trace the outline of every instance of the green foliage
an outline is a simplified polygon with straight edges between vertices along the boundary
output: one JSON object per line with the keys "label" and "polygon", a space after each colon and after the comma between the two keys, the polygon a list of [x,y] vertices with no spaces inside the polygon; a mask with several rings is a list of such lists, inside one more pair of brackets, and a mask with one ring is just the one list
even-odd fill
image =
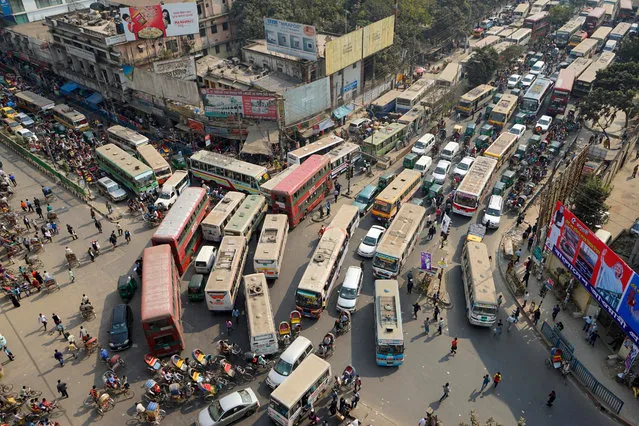
{"label": "green foliage", "polygon": [[476,50],[472,58],[468,67],[467,76],[471,87],[486,83],[491,80],[492,77],[497,68],[498,62],[498,53],[491,47]]}
{"label": "green foliage", "polygon": [[639,37],[628,37],[622,42],[617,55],[617,59],[621,62],[639,62]]}
{"label": "green foliage", "polygon": [[550,20],[552,25],[556,28],[561,26],[566,23],[570,19],[572,12],[569,6],[560,5],[556,5],[549,9]]}
{"label": "green foliage", "polygon": [[599,178],[593,175],[590,175],[582,180],[572,196],[574,207],[572,211],[583,223],[593,230],[602,225],[604,220],[604,213],[608,210],[609,206],[604,203],[610,194],[611,188],[603,183]]}
{"label": "green foliage", "polygon": [[517,60],[525,51],[525,47],[520,45],[512,45],[507,48],[501,53],[500,57],[504,58],[498,63],[499,69],[504,69],[508,67],[511,63]]}

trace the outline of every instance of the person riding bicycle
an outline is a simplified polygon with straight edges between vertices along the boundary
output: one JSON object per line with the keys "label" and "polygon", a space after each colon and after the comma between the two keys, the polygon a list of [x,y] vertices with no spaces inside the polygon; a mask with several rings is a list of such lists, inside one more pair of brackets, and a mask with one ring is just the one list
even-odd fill
{"label": "person riding bicycle", "polygon": [[108,405],[111,398],[108,393],[103,393],[105,394],[100,395],[96,401],[96,403],[100,408],[104,408]]}

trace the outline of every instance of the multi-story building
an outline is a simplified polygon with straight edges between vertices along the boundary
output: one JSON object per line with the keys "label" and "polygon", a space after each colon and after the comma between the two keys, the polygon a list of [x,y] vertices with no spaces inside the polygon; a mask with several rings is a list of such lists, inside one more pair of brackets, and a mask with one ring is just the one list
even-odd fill
{"label": "multi-story building", "polygon": [[34,22],[42,20],[49,16],[72,12],[78,10],[87,8],[94,0],[0,0],[0,18],[4,24],[8,26],[30,22]]}

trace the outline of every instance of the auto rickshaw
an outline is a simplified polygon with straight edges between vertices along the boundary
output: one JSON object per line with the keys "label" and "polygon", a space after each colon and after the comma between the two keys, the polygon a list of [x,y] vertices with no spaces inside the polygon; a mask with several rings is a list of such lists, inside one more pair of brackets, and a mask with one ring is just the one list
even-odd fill
{"label": "auto rickshaw", "polygon": [[498,104],[503,95],[502,93],[496,92],[495,92],[492,103],[494,104]]}
{"label": "auto rickshaw", "polygon": [[171,157],[171,163],[174,168],[180,170],[185,170],[187,165],[186,160],[182,153],[181,152]]}
{"label": "auto rickshaw", "polygon": [[471,137],[475,134],[476,128],[476,127],[475,123],[469,123],[466,127],[464,135],[467,137]]}
{"label": "auto rickshaw", "polygon": [[412,169],[416,166],[415,165],[419,158],[419,155],[418,155],[414,153],[409,153],[404,157],[403,162],[403,167],[406,169]]}
{"label": "auto rickshaw", "polygon": [[204,300],[204,290],[206,283],[202,274],[194,274],[189,282],[188,287],[188,299],[191,301],[200,301]]}
{"label": "auto rickshaw", "polygon": [[528,145],[532,148],[534,149],[538,147],[541,143],[542,138],[539,134],[531,136],[528,140]]}
{"label": "auto rickshaw", "polygon": [[67,129],[66,128],[65,126],[59,123],[55,123],[54,125],[53,123],[53,131],[58,134],[66,134]]}
{"label": "auto rickshaw", "polygon": [[554,156],[558,154],[561,149],[563,145],[563,141],[557,140],[551,143],[548,148],[548,152],[552,155]]}
{"label": "auto rickshaw", "polygon": [[483,124],[480,130],[480,135],[484,135],[492,137],[494,133],[494,126],[490,124]]}
{"label": "auto rickshaw", "polygon": [[486,120],[489,118],[490,114],[495,107],[497,105],[493,104],[490,104],[486,106],[486,111],[484,115],[484,119]]}
{"label": "auto rickshaw", "polygon": [[475,140],[475,147],[477,151],[481,151],[483,149],[487,149],[490,144],[490,136],[484,135],[479,135]]}
{"label": "auto rickshaw", "polygon": [[528,145],[524,143],[518,145],[517,149],[513,157],[520,161],[523,159],[528,149]]}
{"label": "auto rickshaw", "polygon": [[439,195],[443,195],[443,187],[441,184],[433,183],[429,189],[428,193],[425,198],[426,200],[431,201]]}
{"label": "auto rickshaw", "polygon": [[506,187],[505,183],[500,181],[495,184],[492,190],[491,196],[492,195],[496,195],[501,196],[503,197]]}
{"label": "auto rickshaw", "polygon": [[130,275],[123,275],[119,277],[117,286],[120,297],[127,303],[131,300],[137,288],[137,282],[135,278]]}
{"label": "auto rickshaw", "polygon": [[479,224],[470,224],[467,234],[466,240],[473,242],[481,242],[486,234],[486,226]]}
{"label": "auto rickshaw", "polygon": [[410,200],[410,203],[416,205],[421,206],[425,206],[426,200],[422,198],[414,197]]}
{"label": "auto rickshaw", "polygon": [[515,180],[516,172],[512,170],[509,169],[504,172],[499,182],[503,182],[505,184],[505,188],[504,189],[508,188],[514,184]]}
{"label": "auto rickshaw", "polygon": [[422,184],[422,193],[427,195],[431,187],[434,183],[434,177],[431,175],[424,177]]}
{"label": "auto rickshaw", "polygon": [[91,144],[93,144],[95,140],[95,136],[92,131],[86,131],[82,133],[82,137],[85,142]]}
{"label": "auto rickshaw", "polygon": [[390,184],[396,176],[396,174],[394,173],[388,173],[379,177],[377,188],[378,186],[378,191],[380,192]]}
{"label": "auto rickshaw", "polygon": [[515,124],[525,124],[527,120],[526,121],[527,116],[525,113],[521,112],[520,112],[515,115],[515,119],[514,120]]}

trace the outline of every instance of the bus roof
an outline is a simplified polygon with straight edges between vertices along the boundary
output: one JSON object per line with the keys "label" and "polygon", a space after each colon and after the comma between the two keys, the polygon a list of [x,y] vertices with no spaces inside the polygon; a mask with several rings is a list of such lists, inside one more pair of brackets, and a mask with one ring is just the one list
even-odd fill
{"label": "bus roof", "polygon": [[574,84],[575,76],[575,71],[569,68],[564,68],[559,71],[558,77],[554,87],[554,91],[565,92],[571,93]]}
{"label": "bus roof", "polygon": [[362,142],[365,144],[375,146],[382,144],[385,140],[399,132],[403,131],[407,127],[403,124],[396,122],[385,125],[374,131],[372,135],[367,138]]}
{"label": "bus roof", "polygon": [[518,13],[520,14],[527,13],[530,7],[529,3],[525,2],[517,5],[514,11],[514,13]]}
{"label": "bus roof", "polygon": [[75,121],[76,120],[81,120],[86,118],[85,116],[71,107],[65,104],[58,104],[53,107],[53,111],[60,114],[68,117]]}
{"label": "bus roof", "polygon": [[492,271],[489,259],[488,249],[484,243],[471,241],[466,241],[470,273],[473,278],[473,282],[475,287],[474,296],[475,303],[497,304],[497,298]]}
{"label": "bus roof", "polygon": [[162,240],[174,238],[178,236],[185,225],[191,218],[195,209],[203,198],[207,198],[206,189],[197,187],[187,187],[182,192],[164,218],[152,238],[154,240]]}
{"label": "bus roof", "polygon": [[595,48],[598,42],[597,40],[590,38],[586,38],[573,48],[571,52],[571,56],[574,53],[580,53],[583,55],[585,55],[587,51],[591,50]]}
{"label": "bus roof", "polygon": [[201,225],[220,225],[220,222],[238,205],[243,201],[246,195],[240,192],[230,191],[225,194],[223,199],[219,202],[203,220]]}
{"label": "bus roof", "polygon": [[532,30],[528,28],[520,28],[511,34],[508,38],[508,40],[513,41],[515,41],[521,38],[524,38],[532,34]]}
{"label": "bus roof", "polygon": [[[498,136],[496,140],[485,150],[484,155],[497,162],[497,158],[501,158],[504,154],[517,140],[517,135],[508,132],[504,132]],[[478,160],[484,157],[478,157],[472,165],[469,171],[474,169]],[[479,171],[480,165],[477,165]],[[465,179],[461,181],[463,183]]]}
{"label": "bus roof", "polygon": [[161,168],[170,168],[169,164],[164,158],[156,149],[153,145],[149,144],[145,144],[143,145],[137,146],[137,150],[141,156],[144,162],[148,164],[151,168],[155,170]]}
{"label": "bus roof", "polygon": [[[481,156],[476,158],[465,176],[458,187],[457,192],[470,194],[479,196],[490,179],[498,161],[496,158],[485,157]],[[500,140],[502,136],[508,135],[508,133],[503,133],[494,143],[490,145],[488,149],[493,151],[501,156],[514,142],[511,137],[506,137]],[[510,145],[504,144],[510,141]],[[510,135],[515,137],[516,141],[516,135]]]}
{"label": "bus roof", "polygon": [[250,163],[220,154],[209,151],[202,150],[193,154],[190,159],[221,167],[221,168],[244,175],[248,175],[256,178],[256,179],[260,178],[267,173],[267,169],[263,166]]}
{"label": "bus roof", "polygon": [[[446,84],[453,84],[458,80],[461,69],[461,65],[457,62],[450,62],[437,76],[437,82],[442,82]],[[493,36],[496,37],[498,41],[500,39],[496,36]]]}
{"label": "bus roof", "polygon": [[275,332],[275,327],[273,318],[268,286],[264,273],[257,273],[243,276],[244,284],[248,324],[252,335],[257,336]]}
{"label": "bus roof", "polygon": [[560,33],[565,32],[571,34],[579,30],[583,25],[585,21],[585,17],[577,17],[570,20],[561,27],[557,32]]}
{"label": "bus roof", "polygon": [[417,106],[407,112],[398,119],[398,123],[406,125],[410,124],[424,116],[424,108],[420,106]]}
{"label": "bus roof", "polygon": [[472,102],[485,94],[485,93],[494,91],[496,87],[486,84],[481,84],[463,95],[462,95],[460,100]]}
{"label": "bus roof", "polygon": [[604,15],[606,11],[605,10],[603,7],[595,7],[594,9],[593,7],[588,15],[588,17],[591,17],[599,19]]}
{"label": "bus roof", "polygon": [[398,95],[396,99],[412,100],[421,95],[421,93],[428,89],[435,84],[435,81],[431,79],[422,77],[414,82],[412,85]]}
{"label": "bus roof", "polygon": [[271,397],[289,408],[293,406],[313,384],[326,370],[330,371],[331,365],[326,361],[311,353],[291,374],[288,378],[271,393]]}
{"label": "bus roof", "polygon": [[511,41],[508,41],[504,40],[492,46],[495,51],[499,54],[500,54],[515,44]]}
{"label": "bus roof", "polygon": [[401,207],[387,230],[382,237],[377,249],[379,253],[391,255],[395,257],[400,257],[410,243],[411,238],[418,228],[422,219],[425,215],[426,209],[411,203],[404,203]]}
{"label": "bus roof", "polygon": [[615,26],[614,28],[610,34],[610,37],[614,35],[620,37],[618,38],[623,38],[628,32],[630,29],[632,25],[630,23],[626,22],[622,22]]}
{"label": "bus roof", "polygon": [[149,139],[145,136],[133,130],[123,126],[119,125],[115,125],[107,128],[107,133],[111,133],[122,138],[129,140],[135,143],[148,143]]}
{"label": "bus roof", "polygon": [[503,94],[499,101],[495,106],[492,111],[497,113],[501,113],[505,114],[509,112],[513,105],[517,106],[518,99],[516,95],[508,94]]}
{"label": "bus roof", "polygon": [[264,219],[260,236],[254,254],[254,259],[261,260],[277,258],[280,245],[280,243],[283,239],[283,235],[287,228],[288,224],[288,216],[284,214],[267,214]]}
{"label": "bus roof", "polygon": [[378,343],[385,343],[392,344],[396,342],[399,343],[403,342],[402,320],[398,282],[395,280],[376,280],[374,285],[375,297],[377,333]]}
{"label": "bus roof", "polygon": [[343,204],[337,211],[334,217],[329,224],[327,229],[336,228],[342,229],[346,230],[350,222],[355,215],[359,215],[359,207],[349,204]]}
{"label": "bus roof", "polygon": [[333,161],[335,159],[343,156],[349,153],[361,150],[358,144],[351,142],[344,142],[344,143],[335,147],[324,155],[329,158],[329,161]]}
{"label": "bus roof", "polygon": [[16,93],[16,97],[24,100],[37,106],[42,109],[50,109],[55,106],[55,102],[42,96],[30,91],[25,91]]}
{"label": "bus roof", "polygon": [[310,153],[314,153],[327,147],[335,146],[344,142],[344,139],[332,133],[318,140],[307,145],[294,150],[288,152],[287,156],[302,157]]}
{"label": "bus roof", "polygon": [[589,67],[593,60],[583,57],[576,58],[566,69],[574,71],[575,76],[575,80],[580,75]]}
{"label": "bus roof", "polygon": [[272,190],[285,178],[300,166],[298,164],[294,164],[288,166],[288,167],[264,183],[260,185],[260,187],[265,195],[269,195]]}
{"label": "bus roof", "polygon": [[303,163],[290,174],[283,179],[279,184],[272,189],[272,191],[282,192],[292,194],[307,182],[309,177],[310,177],[329,164],[328,158],[322,155],[312,155]]}
{"label": "bus roof", "polygon": [[[232,273],[234,268],[238,267],[242,261],[241,256],[247,243],[245,236],[224,236],[221,241],[216,259],[212,270],[207,280],[205,291],[215,291],[221,286],[230,287],[233,279]],[[242,274],[240,269],[237,273]]]}
{"label": "bus roof", "polygon": [[471,43],[471,48],[475,50],[491,46],[495,44],[502,39],[499,36],[495,35],[490,35]]}
{"label": "bus roof", "polygon": [[321,292],[331,272],[332,265],[336,262],[341,248],[346,242],[347,236],[345,230],[336,228],[326,230],[320,239],[303,275],[299,282],[298,287],[299,290],[307,290],[315,292]]}
{"label": "bus roof", "polygon": [[114,144],[108,143],[95,149],[96,153],[100,156],[116,165],[130,175],[134,177],[147,173],[152,172],[151,168]]}
{"label": "bus roof", "polygon": [[226,236],[226,231],[232,231],[244,233],[246,227],[252,220],[254,215],[263,208],[266,203],[266,198],[262,195],[249,195],[243,200],[241,205],[226,225],[224,231]]}
{"label": "bus roof", "polygon": [[545,19],[550,15],[547,11],[542,11],[529,16],[525,18],[525,22],[536,22]]}
{"label": "bus roof", "polygon": [[144,267],[142,272],[141,319],[142,322],[150,321],[164,317],[172,313],[174,300],[173,281],[175,274],[173,270],[175,268],[170,246],[165,244],[145,248],[143,254],[143,261]]}
{"label": "bus roof", "polygon": [[600,40],[604,40],[608,37],[612,30],[612,28],[608,26],[600,26],[600,27],[596,29],[594,33],[589,37],[592,39]]}
{"label": "bus roof", "polygon": [[602,7],[604,8],[606,14],[613,16],[615,9],[615,5],[605,2]]}
{"label": "bus roof", "polygon": [[616,55],[612,52],[607,51],[602,53],[597,59],[593,61],[591,65],[577,78],[577,81],[590,83],[594,81],[596,77],[597,72],[605,69],[613,62]]}
{"label": "bus roof", "polygon": [[169,187],[173,186],[177,184],[186,176],[188,176],[188,172],[184,170],[175,170],[172,175],[172,176],[167,179],[162,186],[165,187]]}
{"label": "bus roof", "polygon": [[371,106],[378,106],[382,107],[396,100],[396,98],[402,94],[402,92],[394,89],[387,92],[371,102]]}
{"label": "bus roof", "polygon": [[391,181],[388,185],[376,198],[380,200],[389,202],[396,199],[399,195],[405,191],[406,186],[413,182],[416,179],[421,180],[421,172],[414,170],[408,169],[404,169],[396,178]]}
{"label": "bus roof", "polygon": [[551,79],[545,78],[540,77],[535,79],[533,83],[525,93],[524,98],[540,100],[543,95],[553,83]]}

